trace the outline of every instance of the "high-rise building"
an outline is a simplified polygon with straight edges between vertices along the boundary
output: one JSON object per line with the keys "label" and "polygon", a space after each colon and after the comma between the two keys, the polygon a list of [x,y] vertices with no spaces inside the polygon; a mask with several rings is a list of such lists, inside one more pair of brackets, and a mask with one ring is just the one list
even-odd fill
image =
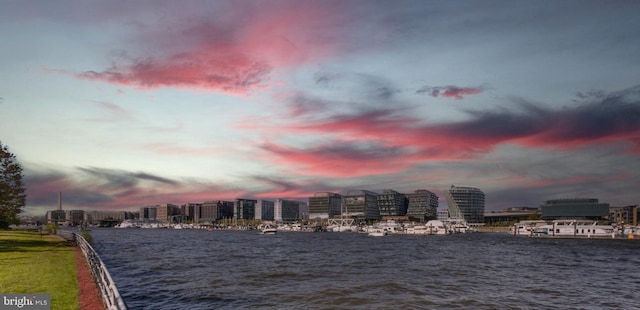
{"label": "high-rise building", "polygon": [[247,199],[236,199],[235,204],[234,217],[237,219],[244,219],[251,220],[255,219],[255,205],[257,204],[257,200]]}
{"label": "high-rise building", "polygon": [[202,217],[201,212],[202,214],[202,203],[189,203],[187,204],[182,206],[182,211],[188,220],[193,222],[194,223],[199,223]]}
{"label": "high-rise building", "polygon": [[377,199],[378,194],[374,192],[363,190],[356,190],[354,191],[350,191],[345,195],[342,196],[342,214],[348,216],[362,218],[366,220],[380,220],[380,212],[378,208]]}
{"label": "high-rise building", "polygon": [[173,216],[180,215],[182,210],[179,206],[172,204],[160,204],[162,205],[157,205],[156,208],[157,213],[156,215],[156,219],[163,222],[168,222],[172,221],[173,217]]}
{"label": "high-rise building", "polygon": [[290,222],[299,220],[300,206],[300,202],[291,200],[280,199],[276,199],[274,206],[274,219],[277,221]]}
{"label": "high-rise building", "polygon": [[463,187],[452,185],[450,189],[446,193],[446,199],[448,204],[449,214],[452,219],[463,219],[470,223],[484,223],[485,195],[480,189],[473,187]]}
{"label": "high-rise building", "polygon": [[320,192],[313,194],[315,195],[309,198],[309,219],[313,220],[318,219],[327,219],[336,215],[341,214],[341,195],[335,193],[327,192]]}
{"label": "high-rise building", "polygon": [[139,216],[141,220],[156,220],[157,218],[157,207],[155,206],[145,206],[147,207],[142,207],[140,210],[140,214]]}
{"label": "high-rise building", "polygon": [[256,210],[255,208],[256,215],[256,219],[271,221],[275,220],[274,219],[274,203],[273,201],[265,200],[259,200],[256,205]]}
{"label": "high-rise building", "polygon": [[406,215],[407,209],[407,205],[408,201],[406,195],[390,189],[385,189],[382,193],[377,195],[377,202],[380,216],[402,216]]}
{"label": "high-rise building", "polygon": [[430,191],[426,190],[417,190],[413,193],[406,195],[408,199],[408,208],[406,214],[408,216],[417,219],[421,221],[426,221],[438,218],[437,217],[437,211],[439,204],[439,197],[434,193]]}
{"label": "high-rise building", "polygon": [[224,219],[229,219],[233,218],[234,214],[234,202],[230,201],[205,201],[202,205],[201,209],[200,220],[202,222],[213,222],[217,220]]}

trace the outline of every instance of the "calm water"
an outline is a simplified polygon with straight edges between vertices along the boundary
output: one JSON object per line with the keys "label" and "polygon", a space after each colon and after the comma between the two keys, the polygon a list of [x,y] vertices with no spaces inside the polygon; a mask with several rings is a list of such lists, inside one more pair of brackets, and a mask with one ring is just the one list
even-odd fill
{"label": "calm water", "polygon": [[640,240],[600,240],[542,239],[510,236],[498,233],[480,233],[444,236],[397,236],[375,237],[354,233],[280,233],[276,235],[259,235],[254,231],[221,231],[146,229],[97,229],[92,231],[94,246],[108,268],[122,295],[131,309],[435,309],[640,309]]}

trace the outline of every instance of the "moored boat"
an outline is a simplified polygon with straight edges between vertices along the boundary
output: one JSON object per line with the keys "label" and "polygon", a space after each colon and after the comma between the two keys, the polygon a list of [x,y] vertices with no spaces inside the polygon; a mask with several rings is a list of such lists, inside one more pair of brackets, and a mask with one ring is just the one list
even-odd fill
{"label": "moored boat", "polygon": [[372,236],[377,237],[385,236],[388,234],[386,230],[381,228],[373,228],[368,230],[368,236]]}
{"label": "moored boat", "polygon": [[585,220],[556,220],[548,224],[534,227],[530,234],[531,236],[542,237],[576,238],[616,238],[619,234],[617,229],[611,225],[600,225],[597,221]]}

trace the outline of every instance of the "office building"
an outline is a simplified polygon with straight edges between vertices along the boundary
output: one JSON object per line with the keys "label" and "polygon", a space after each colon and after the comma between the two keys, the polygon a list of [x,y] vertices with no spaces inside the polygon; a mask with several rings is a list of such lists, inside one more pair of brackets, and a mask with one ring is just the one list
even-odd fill
{"label": "office building", "polygon": [[255,219],[255,205],[257,204],[257,200],[247,199],[236,199],[234,207],[234,217],[237,219],[244,219],[251,220]]}
{"label": "office building", "polygon": [[380,213],[378,208],[377,199],[378,194],[374,192],[363,190],[356,190],[354,191],[350,191],[345,195],[342,196],[342,215],[357,218],[368,220],[380,220]]}
{"label": "office building", "polygon": [[256,210],[255,208],[256,215],[256,219],[262,220],[273,221],[274,219],[274,203],[273,201],[265,200],[259,200],[256,205]]}
{"label": "office building", "polygon": [[406,195],[390,189],[384,189],[383,192],[377,195],[377,201],[379,212],[381,217],[386,216],[402,216],[406,215],[407,210],[408,202]]}
{"label": "office building", "polygon": [[450,189],[445,194],[451,219],[464,220],[469,223],[484,223],[485,197],[484,193],[480,189],[473,187],[465,187],[452,185]]}
{"label": "office building", "polygon": [[408,216],[419,221],[426,221],[438,218],[437,217],[437,212],[439,204],[439,197],[434,193],[430,191],[426,190],[417,190],[413,193],[407,194],[408,206],[406,214]]}
{"label": "office building", "polygon": [[315,196],[309,197],[309,219],[314,220],[325,220],[331,217],[341,214],[341,195],[336,193],[328,192],[320,192],[313,195]]}
{"label": "office building", "polygon": [[610,207],[608,203],[600,203],[598,199],[592,198],[569,198],[567,199],[561,199],[547,200],[541,207],[541,219],[545,220],[568,219],[580,219],[601,220],[608,216]]}
{"label": "office building", "polygon": [[290,222],[298,221],[300,212],[300,202],[292,200],[276,199],[274,206],[274,217],[275,221]]}

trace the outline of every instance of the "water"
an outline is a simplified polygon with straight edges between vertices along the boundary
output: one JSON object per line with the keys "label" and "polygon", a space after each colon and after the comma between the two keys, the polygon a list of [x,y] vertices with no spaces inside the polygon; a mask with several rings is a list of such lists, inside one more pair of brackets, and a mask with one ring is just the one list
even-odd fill
{"label": "water", "polygon": [[397,236],[375,237],[354,233],[280,233],[276,235],[259,235],[254,231],[222,231],[147,229],[97,229],[92,231],[94,247],[104,261],[130,309],[412,309],[640,309],[640,240],[548,239],[517,237],[499,233],[478,233],[443,236]]}

